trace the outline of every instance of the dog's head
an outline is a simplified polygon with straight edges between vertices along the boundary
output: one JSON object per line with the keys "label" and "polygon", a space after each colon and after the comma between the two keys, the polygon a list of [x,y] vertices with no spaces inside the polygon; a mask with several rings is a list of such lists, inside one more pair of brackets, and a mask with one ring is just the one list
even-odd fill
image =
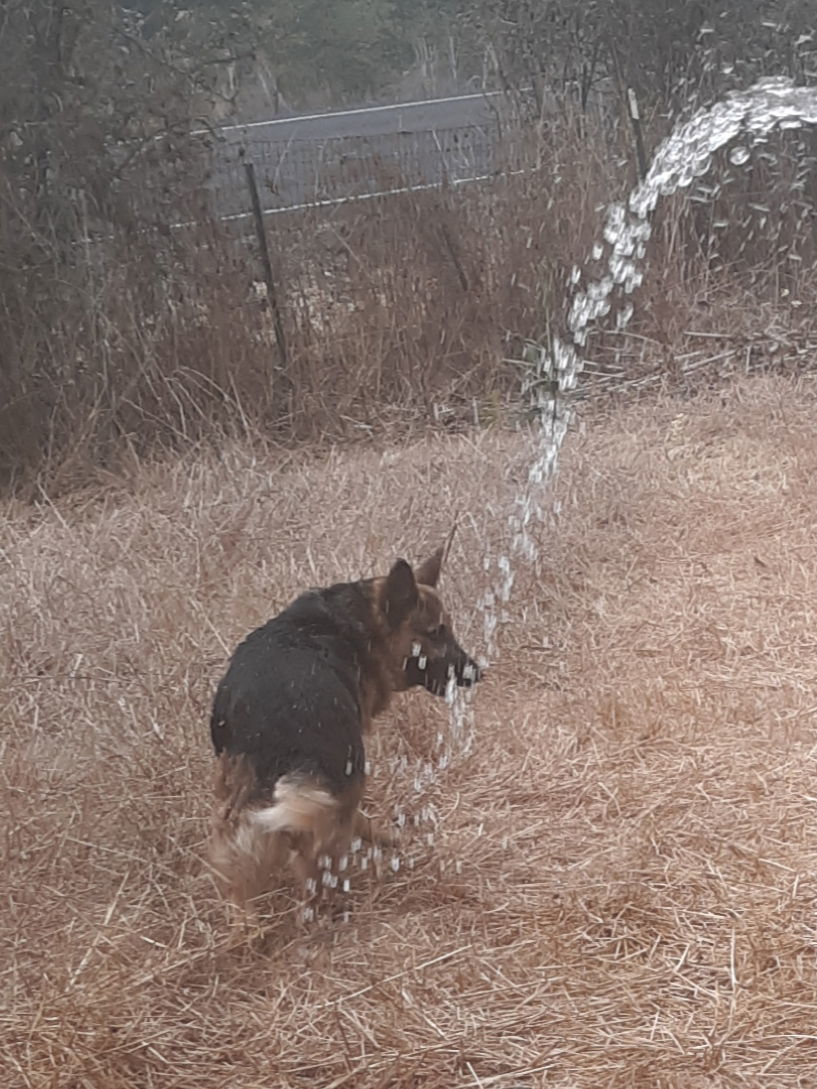
{"label": "dog's head", "polygon": [[444,695],[452,678],[458,686],[471,686],[480,679],[481,671],[478,665],[461,647],[454,636],[450,619],[436,590],[445,551],[441,548],[414,570],[405,560],[398,559],[379,587],[380,609],[384,615],[395,663],[398,667],[397,690],[419,685],[436,695]]}

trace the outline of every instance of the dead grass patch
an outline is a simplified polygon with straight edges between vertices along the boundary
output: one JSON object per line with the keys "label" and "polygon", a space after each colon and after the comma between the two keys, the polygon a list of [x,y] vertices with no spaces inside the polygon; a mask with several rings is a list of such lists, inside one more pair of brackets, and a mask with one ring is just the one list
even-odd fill
{"label": "dead grass patch", "polygon": [[[469,753],[451,743],[446,710],[421,693],[401,701],[380,728],[373,756],[373,806],[407,814],[406,844],[397,872],[355,873],[350,920],[300,930],[285,891],[272,901],[268,932],[249,944],[231,939],[200,863],[211,771],[205,724],[212,685],[235,642],[304,586],[381,569],[397,552],[417,557],[464,511],[446,586],[465,647],[480,649],[485,560],[507,548],[507,516],[527,465],[524,436],[431,437],[413,446],[282,459],[243,448],[144,468],[131,485],[36,509],[9,503],[1,529],[2,852],[0,1061],[4,1083],[34,1089],[348,1087],[654,1087],[808,1086],[817,1062],[815,747],[815,392],[813,380],[760,379],[705,396],[591,410],[569,438],[559,482],[560,513],[542,534],[536,569],[519,568],[499,661],[474,698],[475,744]],[[430,778],[423,768],[447,753],[451,762]]]}

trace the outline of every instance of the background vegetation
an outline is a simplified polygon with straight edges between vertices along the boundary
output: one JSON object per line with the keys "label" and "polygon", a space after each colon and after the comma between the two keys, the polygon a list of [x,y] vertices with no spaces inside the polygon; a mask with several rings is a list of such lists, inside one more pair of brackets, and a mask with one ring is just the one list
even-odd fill
{"label": "background vegetation", "polygon": [[[637,90],[651,147],[679,114],[763,73],[785,74],[812,83],[817,65],[809,2],[745,2],[738,20],[727,3],[672,0],[449,0],[441,3],[377,0],[176,4],[143,1],[134,8],[97,0],[9,0],[0,23],[0,351],[0,484],[67,486],[91,472],[121,467],[149,450],[239,430],[283,439],[373,435],[384,423],[408,426],[515,418],[519,344],[559,325],[571,268],[593,245],[601,205],[625,193],[636,177],[624,101],[627,87]],[[253,255],[214,220],[208,206],[209,128],[229,115],[475,88],[500,88],[515,107],[499,157],[524,172],[473,192],[423,194],[269,224],[290,352],[283,372],[272,348],[269,315],[251,291],[260,273]],[[724,157],[698,202],[665,205],[653,247],[657,273],[641,290],[637,338],[596,337],[591,357],[604,374],[637,366],[667,372],[702,347],[683,339],[692,319],[709,333],[749,338],[754,362],[782,344],[800,354],[812,252],[814,176],[811,138],[787,136],[739,171]],[[171,224],[193,220],[196,230],[170,230]]]}

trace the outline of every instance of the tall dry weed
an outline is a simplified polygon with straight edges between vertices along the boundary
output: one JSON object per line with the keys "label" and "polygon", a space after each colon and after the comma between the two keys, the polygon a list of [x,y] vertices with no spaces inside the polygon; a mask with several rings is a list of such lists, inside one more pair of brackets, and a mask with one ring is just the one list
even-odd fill
{"label": "tall dry weed", "polygon": [[[562,332],[574,265],[586,276],[604,273],[589,259],[609,201],[623,198],[635,179],[628,139],[616,126],[566,115],[539,129],[507,132],[498,175],[492,183],[408,194],[266,219],[288,351],[285,363],[278,356],[270,313],[257,289],[261,276],[246,222],[179,230],[118,233],[102,245],[81,242],[49,265],[21,276],[7,290],[0,440],[0,473],[7,484],[38,480],[57,490],[160,449],[181,449],[208,437],[257,433],[284,442],[369,439],[379,432],[512,421],[518,413],[521,359],[523,342]],[[694,372],[693,386],[712,370],[803,364],[812,339],[814,158],[811,138],[788,132],[772,139],[739,168],[721,153],[707,180],[687,194],[665,201],[656,216],[645,282],[634,298],[635,318],[626,332],[604,322],[588,347],[588,375],[618,389],[629,380],[676,381]],[[383,187],[401,181],[384,165]]]}

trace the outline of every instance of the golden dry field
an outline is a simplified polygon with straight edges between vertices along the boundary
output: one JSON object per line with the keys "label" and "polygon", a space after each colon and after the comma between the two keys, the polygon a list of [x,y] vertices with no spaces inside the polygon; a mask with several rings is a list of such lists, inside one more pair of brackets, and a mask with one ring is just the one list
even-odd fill
{"label": "golden dry field", "polygon": [[508,519],[531,457],[531,439],[490,430],[389,448],[277,455],[239,446],[152,466],[52,503],[6,502],[0,524],[0,852],[0,1084],[6,1089],[670,1089],[814,1088],[817,1068],[817,381],[769,378],[739,381],[715,393],[585,410],[566,443],[555,490],[560,512],[540,532],[536,567],[517,562],[513,597],[499,631],[501,654],[471,700],[473,745],[455,738],[446,706],[420,691],[397,699],[372,743],[371,807],[385,820],[406,816],[398,869],[353,870],[349,918],[300,923],[286,884],[271,900],[264,931],[246,938],[229,929],[201,861],[213,774],[206,720],[213,686],[236,642],[306,586],[383,571],[398,553],[414,560],[443,540],[458,513],[459,529],[443,584],[463,646],[479,655],[484,649],[485,562],[509,551]]}

